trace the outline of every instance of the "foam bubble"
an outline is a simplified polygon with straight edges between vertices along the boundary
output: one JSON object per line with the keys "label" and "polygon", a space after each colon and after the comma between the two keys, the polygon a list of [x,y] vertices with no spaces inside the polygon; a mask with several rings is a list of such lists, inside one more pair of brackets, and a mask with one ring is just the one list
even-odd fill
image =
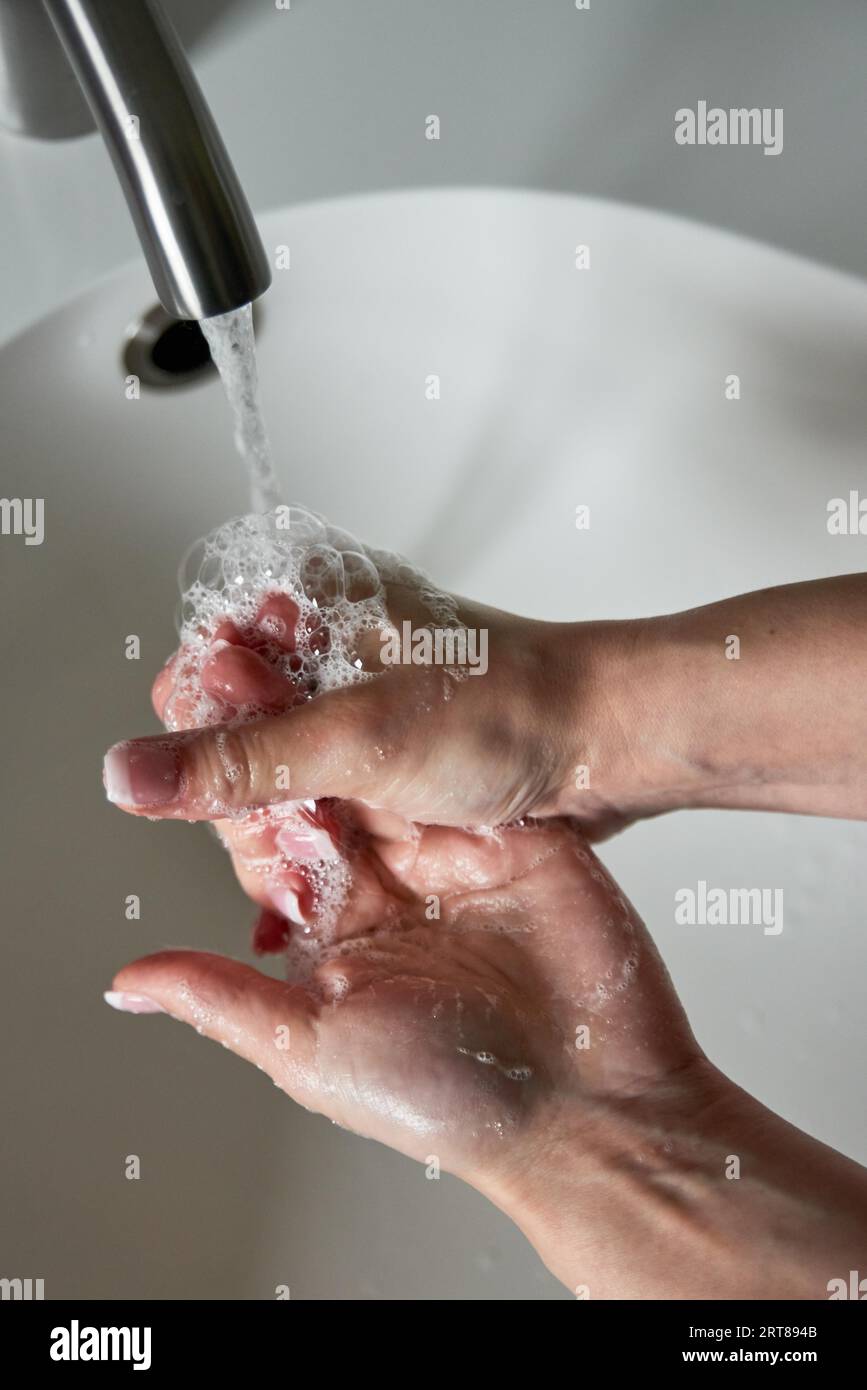
{"label": "foam bubble", "polygon": [[[384,632],[394,632],[387,608],[386,585],[397,584],[410,588],[435,624],[460,626],[454,598],[437,590],[428,578],[399,555],[367,547],[349,533],[328,523],[324,517],[303,507],[279,505],[270,511],[233,518],[190,547],[180,568],[179,653],[173,665],[173,685],[163,717],[169,729],[209,726],[226,721],[226,707],[207,693],[201,680],[205,663],[238,636],[292,686],[295,704],[314,699],[323,693],[376,679],[381,667],[369,668],[359,654]],[[319,961],[321,948],[330,941],[352,883],[346,859],[304,862],[304,874],[314,893],[316,931],[292,932],[288,957],[293,973],[308,977]],[[215,811],[254,830],[298,814],[297,803],[288,801],[254,812],[213,805]],[[289,861],[258,853],[254,840],[240,849],[243,863],[266,880]],[[218,737],[217,752],[229,784],[242,772],[233,764],[225,734]],[[253,703],[235,708],[232,723],[250,722],[268,712]],[[292,633],[280,613],[280,598],[290,599],[298,615]],[[224,635],[227,623],[234,631],[228,641]]]}
{"label": "foam bubble", "polygon": [[534,1072],[532,1067],[525,1063],[511,1064],[503,1064],[494,1053],[486,1050],[474,1051],[460,1045],[456,1050],[461,1054],[471,1057],[476,1061],[487,1066],[493,1066],[503,1075],[510,1080],[523,1082],[532,1079]]}
{"label": "foam bubble", "polygon": [[[270,512],[231,519],[190,548],[181,566],[179,627],[182,649],[174,671],[174,688],[166,707],[166,723],[174,729],[193,720],[198,727],[222,721],[225,712],[201,687],[203,662],[220,646],[215,640],[220,623],[231,621],[246,641],[255,636],[257,650],[280,674],[294,682],[299,700],[371,679],[377,672],[366,668],[358,653],[365,635],[394,631],[386,607],[386,585],[395,581],[412,588],[435,622],[459,625],[453,597],[435,590],[425,576],[401,557],[367,547],[319,515],[298,506],[279,506]],[[267,613],[257,622],[257,611],[269,596],[286,595],[296,605],[299,615],[293,644],[279,618]],[[250,706],[238,710],[241,721],[262,716],[263,710]]]}

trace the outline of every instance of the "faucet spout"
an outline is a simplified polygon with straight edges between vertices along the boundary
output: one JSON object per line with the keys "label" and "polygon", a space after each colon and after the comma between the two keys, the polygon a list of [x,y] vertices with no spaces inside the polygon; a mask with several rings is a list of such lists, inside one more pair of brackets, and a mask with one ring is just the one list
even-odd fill
{"label": "faucet spout", "polygon": [[127,202],[162,306],[179,319],[203,319],[235,309],[261,295],[271,282],[270,266],[241,186],[180,42],[156,0],[42,0],[106,144]]}

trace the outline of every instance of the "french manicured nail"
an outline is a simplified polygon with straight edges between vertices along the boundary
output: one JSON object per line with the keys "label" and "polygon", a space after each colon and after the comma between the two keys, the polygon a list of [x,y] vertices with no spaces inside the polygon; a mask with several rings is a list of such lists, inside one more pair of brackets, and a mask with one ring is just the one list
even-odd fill
{"label": "french manicured nail", "polygon": [[316,823],[312,816],[301,809],[296,820],[288,823],[278,831],[276,838],[276,844],[288,857],[303,860],[325,860],[332,861],[340,858],[340,853],[328,831]]}
{"label": "french manicured nail", "polygon": [[290,921],[299,926],[306,926],[308,919],[301,906],[299,893],[290,887],[283,886],[271,890],[270,895],[271,901],[275,909]]}
{"label": "french manicured nail", "polygon": [[166,1012],[158,1003],[147,996],[141,994],[125,992],[109,991],[104,993],[104,999],[111,1007],[117,1010],[134,1014],[149,1014]]}
{"label": "french manicured nail", "polygon": [[114,745],[104,757],[104,781],[108,799],[113,803],[130,806],[164,805],[175,800],[178,794],[180,781],[180,765],[175,750],[157,743],[139,742],[125,742]]}

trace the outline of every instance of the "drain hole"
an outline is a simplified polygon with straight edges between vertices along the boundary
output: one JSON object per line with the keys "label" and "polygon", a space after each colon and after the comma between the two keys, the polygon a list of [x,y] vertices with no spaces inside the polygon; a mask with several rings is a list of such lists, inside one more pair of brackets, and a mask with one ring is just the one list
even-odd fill
{"label": "drain hole", "polygon": [[[184,386],[207,379],[214,369],[208,346],[198,322],[176,319],[160,305],[156,305],[129,328],[122,352],[124,374],[137,376],[143,385],[161,388]],[[254,327],[260,328],[261,316],[257,303],[253,312]]]}
{"label": "drain hole", "polygon": [[189,321],[177,321],[170,324],[154,343],[151,353],[151,360],[159,371],[176,376],[187,376],[212,364],[208,345],[198,323]]}

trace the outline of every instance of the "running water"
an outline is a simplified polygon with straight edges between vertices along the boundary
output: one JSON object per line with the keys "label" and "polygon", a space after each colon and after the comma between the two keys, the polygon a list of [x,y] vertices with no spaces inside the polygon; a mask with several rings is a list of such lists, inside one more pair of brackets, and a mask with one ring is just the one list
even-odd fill
{"label": "running water", "polygon": [[234,417],[236,448],[248,467],[252,511],[261,513],[271,511],[282,501],[270,444],[265,427],[259,400],[257,367],[251,303],[232,311],[201,320],[200,325],[221,378]]}
{"label": "running water", "polygon": [[[219,724],[226,720],[226,705],[206,692],[203,676],[207,664],[228,644],[246,646],[284,682],[288,707],[326,692],[373,679],[380,664],[361,655],[391,625],[385,598],[389,583],[412,587],[434,623],[446,627],[460,627],[455,601],[397,554],[372,549],[304,507],[284,505],[259,400],[251,304],[199,321],[234,415],[236,447],[248,470],[252,513],[227,522],[191,548],[182,569],[181,648],[171,667],[172,684],[162,717],[170,730]],[[299,867],[279,839],[283,831],[309,836],[309,822],[316,805],[288,800],[250,814],[213,802],[212,813],[236,820],[234,848],[245,869],[260,878],[267,893],[282,889],[286,870]],[[291,978],[306,979],[334,941],[336,927],[352,882],[349,860],[332,845],[319,861],[305,857],[302,874],[313,895],[316,932],[308,924],[289,938],[286,967]],[[273,709],[242,703],[234,708],[233,721],[255,720]],[[219,751],[230,782],[235,768],[226,764],[225,743]]]}

